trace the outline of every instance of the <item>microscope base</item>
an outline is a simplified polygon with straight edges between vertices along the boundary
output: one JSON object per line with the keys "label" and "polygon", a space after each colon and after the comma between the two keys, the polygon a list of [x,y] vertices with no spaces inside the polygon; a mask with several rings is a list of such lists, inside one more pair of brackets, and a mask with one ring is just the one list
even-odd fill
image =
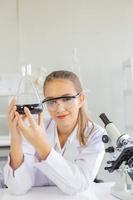
{"label": "microscope base", "polygon": [[133,200],[133,190],[125,191],[121,190],[117,188],[115,188],[115,185],[111,190],[111,194],[116,197],[122,200]]}

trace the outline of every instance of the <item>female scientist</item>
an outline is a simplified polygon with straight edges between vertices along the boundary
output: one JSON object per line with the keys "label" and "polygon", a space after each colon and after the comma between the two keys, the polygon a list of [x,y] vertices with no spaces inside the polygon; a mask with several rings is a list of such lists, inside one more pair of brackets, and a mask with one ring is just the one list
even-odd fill
{"label": "female scientist", "polygon": [[95,178],[101,164],[104,154],[104,145],[101,138],[104,133],[104,130],[89,119],[85,110],[85,96],[78,77],[73,72],[65,71],[54,71],[46,77],[44,84],[44,97],[45,95],[44,103],[51,117],[50,119],[44,121],[42,112],[38,114],[38,122],[35,121],[28,108],[24,108],[25,115],[20,115],[16,110],[16,101],[14,97],[9,107],[8,120],[9,128],[11,135],[11,146],[8,161],[4,168],[4,175],[5,183],[11,193],[18,194],[24,194],[33,186],[55,185],[67,194],[74,194],[83,191],[89,187]]}

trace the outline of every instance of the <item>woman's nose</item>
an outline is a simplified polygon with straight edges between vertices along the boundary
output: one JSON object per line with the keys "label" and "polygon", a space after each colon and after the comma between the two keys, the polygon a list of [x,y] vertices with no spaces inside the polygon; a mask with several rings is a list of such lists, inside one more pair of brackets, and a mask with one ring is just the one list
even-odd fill
{"label": "woman's nose", "polygon": [[65,110],[64,104],[60,101],[58,101],[57,104],[57,110],[56,111],[60,112]]}

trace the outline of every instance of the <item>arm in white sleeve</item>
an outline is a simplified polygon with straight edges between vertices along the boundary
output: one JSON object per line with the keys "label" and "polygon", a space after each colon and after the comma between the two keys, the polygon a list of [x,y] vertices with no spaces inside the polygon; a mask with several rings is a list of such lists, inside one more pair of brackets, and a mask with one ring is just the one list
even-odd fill
{"label": "arm in white sleeve", "polygon": [[17,194],[23,194],[27,192],[32,186],[34,183],[34,167],[33,169],[34,163],[34,150],[32,146],[26,143],[23,144],[24,159],[23,163],[15,170],[14,171],[10,165],[10,156],[8,157],[8,161],[5,166],[4,169],[4,181],[7,186],[10,193]]}
{"label": "arm in white sleeve", "polygon": [[91,184],[94,179],[96,176],[99,168],[103,159],[104,153],[104,145],[102,142],[101,137],[94,136],[95,138],[88,146],[81,150],[81,152],[78,156],[73,162],[66,159],[60,154],[58,153],[53,149],[52,150],[45,161],[41,161],[40,163],[36,163],[36,167],[38,168],[53,182],[65,193],[70,194],[74,194],[83,191],[88,188],[89,184]]}
{"label": "arm in white sleeve", "polygon": [[[35,150],[33,146],[27,142],[27,141],[23,136],[23,141],[22,145],[23,149],[24,159],[23,163],[15,170],[14,171],[10,165],[10,156],[8,157],[8,161],[5,166],[4,169],[4,181],[7,186],[9,191],[14,194],[20,194],[18,195],[24,194],[34,185],[35,181],[35,177],[38,177],[38,172],[34,166],[35,160]],[[44,179],[43,177],[43,184],[47,184],[47,180],[46,178]],[[48,122],[46,122],[48,121],[44,122],[44,126],[46,126]],[[40,182],[39,183],[40,179],[38,182],[38,186]]]}
{"label": "arm in white sleeve", "polygon": [[[24,158],[24,162],[22,163],[20,167],[15,170],[12,169],[10,165],[10,158],[9,158],[7,163],[4,168],[4,181],[7,186],[10,193],[15,194],[22,195],[20,194],[25,194],[32,186],[34,182],[34,176],[32,167],[28,166],[30,165],[28,164],[30,159],[26,156]],[[33,166],[32,163],[31,166]]]}

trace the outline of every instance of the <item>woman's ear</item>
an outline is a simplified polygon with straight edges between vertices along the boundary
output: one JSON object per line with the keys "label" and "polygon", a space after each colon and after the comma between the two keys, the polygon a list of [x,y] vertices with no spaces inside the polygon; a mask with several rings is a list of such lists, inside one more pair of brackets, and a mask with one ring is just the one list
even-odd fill
{"label": "woman's ear", "polygon": [[85,95],[83,91],[81,94],[80,92],[79,99],[79,106],[82,107],[85,103],[86,96]]}

